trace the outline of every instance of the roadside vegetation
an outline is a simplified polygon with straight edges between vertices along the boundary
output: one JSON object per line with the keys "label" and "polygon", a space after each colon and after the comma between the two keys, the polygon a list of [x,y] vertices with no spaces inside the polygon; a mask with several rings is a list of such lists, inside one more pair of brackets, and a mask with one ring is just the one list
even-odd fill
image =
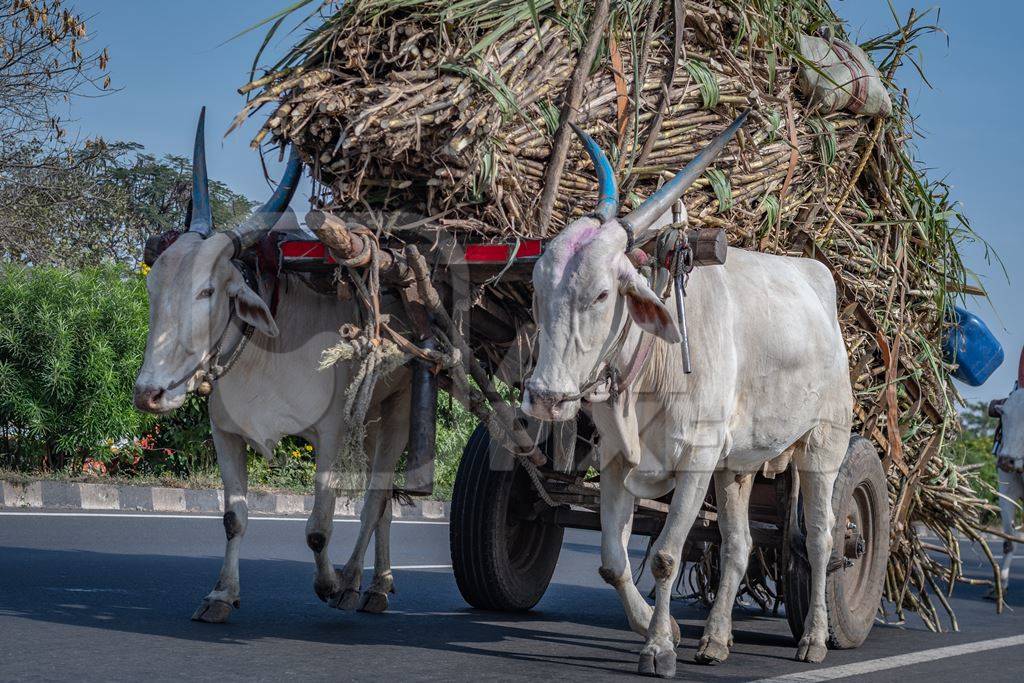
{"label": "roadside vegetation", "polygon": [[[0,267],[0,471],[9,476],[12,472],[53,477],[110,477],[142,483],[218,487],[220,483],[204,399],[193,396],[181,409],[159,419],[132,408],[132,388],[145,345],[148,311],[143,274],[120,264],[80,269],[9,264]],[[311,490],[315,466],[312,447],[300,439],[286,439],[279,444],[271,462],[253,453],[249,460],[250,483],[256,487],[294,491]],[[461,450],[473,426],[469,415],[456,403],[443,396],[439,412],[437,496],[449,498]]]}

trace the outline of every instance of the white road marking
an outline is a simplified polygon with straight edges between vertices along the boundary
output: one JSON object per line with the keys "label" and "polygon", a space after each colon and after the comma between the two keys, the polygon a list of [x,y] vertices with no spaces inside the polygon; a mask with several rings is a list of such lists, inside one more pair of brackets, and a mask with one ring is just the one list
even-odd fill
{"label": "white road marking", "polygon": [[[83,517],[104,518],[108,517],[127,518],[174,519],[201,519],[222,520],[222,516],[216,515],[189,514],[185,513],[179,514],[104,512],[40,512],[0,511],[0,516],[69,517]],[[248,522],[259,521],[295,521],[306,522],[306,517],[259,516],[255,515],[249,515]],[[391,524],[449,525],[446,520],[431,520],[393,519]],[[336,517],[333,521],[343,523],[359,523],[360,519]]]}
{"label": "white road marking", "polygon": [[989,650],[1016,646],[1024,644],[1024,635],[1013,636],[932,649],[900,655],[892,656],[810,671],[794,673],[760,680],[755,683],[810,682],[828,681],[936,661],[942,659],[983,652]]}
{"label": "white road marking", "polygon": [[[446,569],[452,569],[452,564],[426,564],[424,565],[396,565],[391,567],[392,570],[423,570]],[[372,570],[373,566],[366,566],[364,570]]]}

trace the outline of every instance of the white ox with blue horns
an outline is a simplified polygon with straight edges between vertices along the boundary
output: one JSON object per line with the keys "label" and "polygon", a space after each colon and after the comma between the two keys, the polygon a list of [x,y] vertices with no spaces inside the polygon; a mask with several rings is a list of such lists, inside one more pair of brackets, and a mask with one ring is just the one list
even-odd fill
{"label": "white ox with blue horns", "polygon": [[[597,169],[601,196],[596,211],[569,224],[548,246],[533,271],[534,311],[538,328],[538,355],[535,369],[525,385],[522,408],[529,415],[545,421],[572,420],[582,407],[589,411],[599,433],[602,544],[600,576],[618,591],[632,629],[646,638],[639,660],[639,672],[673,677],[680,631],[670,612],[671,587],[680,570],[682,548],[714,478],[718,524],[722,537],[720,583],[695,657],[700,663],[725,661],[732,643],[731,610],[752,549],[747,508],[754,475],[762,468],[795,463],[803,500],[811,578],[810,607],[796,657],[804,662],[822,662],[829,638],[825,592],[826,568],[832,549],[832,490],[851,436],[852,398],[846,350],[837,317],[837,290],[828,269],[816,261],[728,248],[725,264],[697,268],[685,288],[685,324],[634,265],[633,244],[641,244],[671,220],[671,207],[722,150],[747,117],[743,114],[689,165],[632,212],[620,218],[614,176],[607,158],[593,140],[577,128]],[[635,500],[672,494],[665,526],[651,547],[651,572],[656,583],[653,610],[633,584],[627,553]],[[687,332],[693,372],[686,374],[680,348],[681,328]]]}
{"label": "white ox with blue horns", "polygon": [[[408,370],[403,368],[378,382],[367,413],[365,448],[371,463],[359,537],[346,566],[338,573],[327,556],[336,501],[334,459],[348,437],[342,407],[355,368],[344,362],[319,372],[322,351],[336,341],[339,327],[359,321],[355,302],[314,291],[295,274],[283,272],[276,287],[276,313],[268,303],[273,295],[247,269],[239,257],[265,237],[284,215],[295,222],[288,205],[301,176],[302,164],[294,150],[274,195],[237,229],[213,231],[201,114],[194,151],[192,202],[188,227],[158,254],[147,280],[150,311],[149,330],[143,363],[136,380],[134,402],[140,410],[163,415],[183,405],[190,391],[208,395],[211,430],[224,487],[224,522],[227,544],[220,578],[192,617],[198,621],[223,622],[240,603],[238,564],[240,544],[247,528],[247,445],[269,459],[282,436],[304,437],[316,451],[315,502],[306,527],[306,540],[315,557],[314,592],[333,607],[378,612],[385,610],[393,587],[389,556],[389,533],[395,464],[406,446],[410,405]],[[372,534],[376,534],[374,579],[360,598],[363,558]]]}

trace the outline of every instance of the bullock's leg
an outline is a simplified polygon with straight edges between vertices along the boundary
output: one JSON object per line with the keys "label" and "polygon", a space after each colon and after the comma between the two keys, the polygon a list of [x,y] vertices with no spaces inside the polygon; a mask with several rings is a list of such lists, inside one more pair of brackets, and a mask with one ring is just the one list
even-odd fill
{"label": "bullock's leg", "polygon": [[834,483],[845,452],[845,445],[838,444],[839,438],[833,442],[796,449],[796,462],[799,476],[806,530],[806,549],[811,572],[810,607],[804,624],[804,634],[799,643],[796,658],[801,661],[816,663],[822,662],[827,653],[828,624],[825,597],[826,572],[833,545],[832,531],[835,523],[831,502]]}
{"label": "bullock's leg", "polygon": [[394,592],[394,581],[390,561],[390,529],[393,515],[391,501],[394,489],[395,468],[408,443],[408,426],[410,418],[410,393],[405,391],[390,398],[382,404],[380,437],[376,456],[372,462],[371,475],[371,489],[379,490],[385,501],[375,530],[374,545],[375,549],[374,574],[370,587],[364,592],[359,610],[364,612],[382,613],[388,608],[388,595]]}
{"label": "bullock's leg", "polygon": [[205,598],[191,618],[196,621],[215,623],[225,622],[233,608],[240,607],[240,591],[238,567],[239,547],[247,525],[247,505],[246,501],[247,487],[246,448],[244,440],[239,436],[222,432],[213,425],[212,434],[224,488],[224,511],[223,522],[227,540],[224,560],[217,584]]}
{"label": "bullock's leg", "polygon": [[[1024,495],[1024,486],[1022,486],[1022,474],[1015,472],[1007,472],[998,469],[999,502],[1003,531],[1009,535],[1016,535],[1015,524],[1014,524],[1020,500]],[[1000,579],[1004,593],[1008,587],[1008,581],[1011,568],[1015,544],[1007,539],[1003,544],[1003,558],[1000,570]]]}
{"label": "bullock's leg", "polygon": [[[366,611],[383,611],[387,605],[387,594],[394,589],[388,554],[383,555],[387,566],[375,566],[375,576],[367,595],[360,603],[359,596],[364,558],[371,537],[388,514],[385,524],[390,524],[390,510],[396,465],[408,439],[409,399],[403,395],[390,398],[382,403],[368,421],[365,448],[371,459],[371,468],[360,521],[360,530],[350,557],[341,573],[341,593],[331,601],[332,606],[344,609],[360,608]],[[388,533],[385,531],[383,544],[388,543]]]}
{"label": "bullock's leg", "polygon": [[335,439],[322,439],[315,445],[317,454],[313,509],[306,525],[306,543],[313,552],[316,569],[314,584],[314,591],[322,601],[327,602],[340,592],[341,586],[337,573],[329,558],[328,549],[333,530],[333,518],[336,501],[336,496],[333,466],[333,459],[340,446]]}
{"label": "bullock's leg", "polygon": [[390,562],[390,528],[393,515],[391,504],[386,504],[374,533],[374,548],[375,552],[374,569],[374,575],[370,586],[364,593],[359,607],[359,611],[371,613],[381,613],[387,610],[389,602],[388,595],[394,592],[394,582]]}
{"label": "bullock's leg", "polygon": [[[599,572],[602,579],[615,588],[623,604],[630,628],[646,638],[653,611],[634,584],[628,554],[628,542],[631,534],[635,497],[626,490],[623,484],[622,460],[616,457],[613,462],[605,466],[601,473],[600,515],[601,523],[601,565]],[[676,645],[679,641],[678,624],[673,637]]]}
{"label": "bullock's leg", "polygon": [[748,517],[748,505],[753,479],[753,474],[739,474],[726,469],[715,473],[716,498],[718,513],[718,525],[722,540],[720,551],[720,580],[714,604],[706,621],[705,629],[695,659],[698,663],[713,664],[726,660],[732,643],[732,609],[739,586],[747,567],[752,545]]}
{"label": "bullock's leg", "polygon": [[645,645],[641,651],[638,668],[639,673],[656,675],[660,677],[674,677],[676,668],[676,655],[673,640],[674,632],[670,606],[672,586],[679,572],[682,547],[701,507],[715,466],[721,453],[721,448],[699,450],[687,457],[682,468],[675,475],[676,482],[671,504],[665,525],[652,548],[651,571],[655,581],[655,606]]}

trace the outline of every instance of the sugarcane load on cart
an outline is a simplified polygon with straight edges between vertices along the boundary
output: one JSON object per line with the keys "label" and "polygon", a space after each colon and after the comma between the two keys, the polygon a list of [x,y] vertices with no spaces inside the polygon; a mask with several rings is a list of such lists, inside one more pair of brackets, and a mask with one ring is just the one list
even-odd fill
{"label": "sugarcane load on cart", "polygon": [[[338,266],[333,289],[360,311],[325,353],[324,361],[353,367],[351,398],[341,407],[346,424],[362,426],[375,383],[388,376],[384,354],[397,350],[412,368],[406,487],[410,493],[429,493],[436,391],[445,388],[481,420],[460,464],[452,507],[451,535],[454,573],[467,602],[488,609],[528,609],[541,598],[553,573],[564,527],[599,528],[598,510],[626,490],[642,494],[617,523],[652,538],[671,528],[654,557],[659,599],[640,667],[669,674],[677,635],[664,603],[664,579],[686,563],[685,579],[702,599],[736,590],[769,607],[783,602],[803,659],[820,660],[825,647],[855,647],[867,636],[883,595],[898,617],[911,608],[936,629],[947,586],[961,577],[957,533],[979,541],[984,502],[970,489],[971,473],[950,460],[941,447],[956,430],[950,370],[979,377],[992,368],[970,352],[977,337],[952,311],[954,296],[972,291],[955,248],[968,233],[942,184],[928,181],[907,152],[913,121],[892,79],[926,25],[916,13],[891,34],[856,47],[825,1],[724,6],[711,0],[612,2],[497,0],[469,3],[352,0],[322,5],[321,23],[266,74],[242,89],[252,97],[241,119],[269,104],[271,112],[255,141],[292,146],[318,181],[317,209],[306,218],[323,245],[268,234],[259,273]],[[733,364],[737,384],[789,411],[768,421],[794,421],[773,443],[777,457],[743,463],[742,496],[687,476],[676,481],[676,498],[661,485],[604,470],[605,456],[641,452],[608,436],[639,440],[645,425],[609,426],[635,382],[691,382]],[[616,283],[585,294],[617,306],[608,338],[574,337],[591,354],[570,382],[554,385],[571,354],[551,322],[590,314],[566,299],[560,274],[575,277],[596,248],[608,261],[588,266]],[[714,609],[698,657],[711,662],[727,655],[728,599]],[[801,459],[827,441],[834,482],[797,475]],[[636,629],[647,631],[650,609],[607,563]],[[735,347],[710,341],[703,323],[711,310],[733,320]],[[780,358],[796,368],[819,367],[829,386],[802,386],[803,371],[781,372]],[[359,429],[335,464],[360,471]],[[730,416],[732,398],[717,394],[712,402],[678,401]],[[838,448],[813,419],[856,437]],[[926,528],[950,558],[943,564],[920,538]],[[523,418],[516,396],[534,416],[567,419],[549,426]],[[735,516],[748,497],[749,543]],[[844,415],[800,412],[841,403]],[[294,254],[324,246],[328,253],[304,261]],[[688,513],[672,516],[682,484]],[[786,335],[795,335],[781,354],[767,349]],[[953,338],[954,353],[942,356],[942,341]],[[751,369],[736,359],[762,358]],[[693,329],[689,350],[677,345]],[[705,294],[717,282],[721,300]]]}

